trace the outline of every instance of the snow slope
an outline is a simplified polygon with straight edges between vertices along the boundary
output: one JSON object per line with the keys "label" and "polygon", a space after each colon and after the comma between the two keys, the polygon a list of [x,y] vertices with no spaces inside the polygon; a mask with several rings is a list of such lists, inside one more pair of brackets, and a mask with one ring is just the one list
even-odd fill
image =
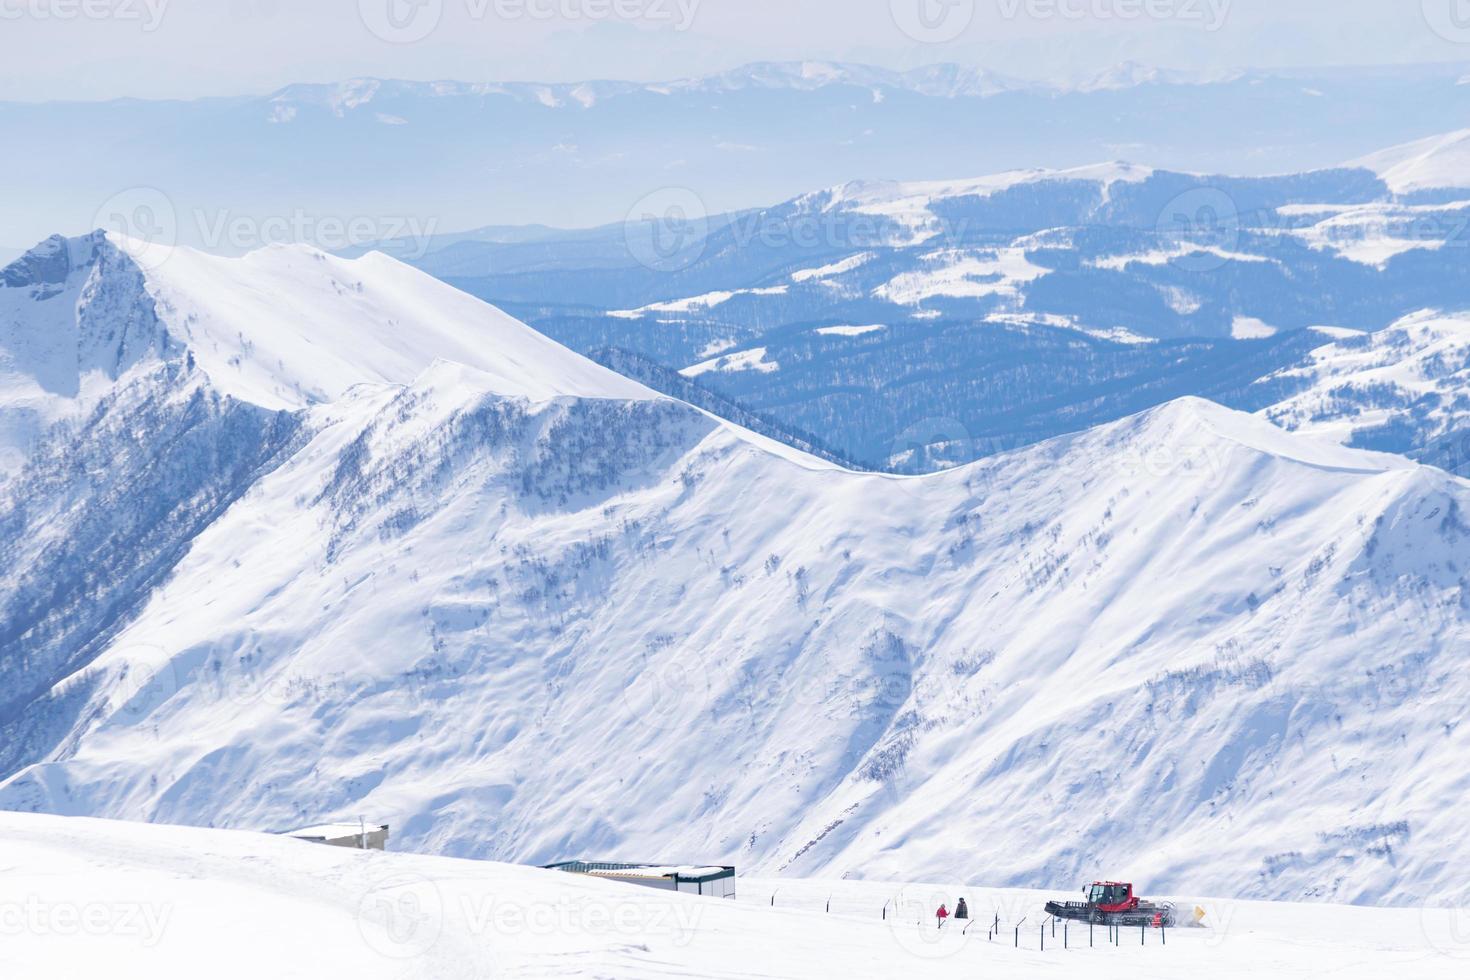
{"label": "snow slope", "polygon": [[[1455,822],[1470,731],[1460,725],[1470,589],[1461,569],[1470,486],[1436,470],[1287,433],[1261,420],[1194,399],[928,479],[847,473],[617,379],[439,284],[377,258],[344,265],[292,250],[220,265],[177,255],[142,276],[170,343],[120,381],[83,423],[47,432],[0,499],[0,556],[21,573],[0,584],[1,665],[14,685],[0,708],[0,807],[253,829],[368,817],[393,824],[400,847],[442,854],[543,862],[572,857],[720,861],[775,874],[983,880],[996,885],[1069,886],[1100,874],[1137,876],[1162,891],[1404,904],[1464,899],[1468,841]],[[419,310],[435,314],[408,346],[397,328]],[[323,336],[324,356],[278,363]],[[438,359],[440,342],[474,364]]]}
{"label": "snow slope", "polygon": [[267,408],[295,409],[341,397],[354,384],[374,382],[407,383],[438,359],[452,360],[488,373],[497,391],[507,396],[542,400],[561,395],[626,398],[656,398],[652,392],[575,355],[495,309],[377,252],[349,261],[303,246],[273,246],[233,260],[185,248],[168,249],[117,239],[122,250],[145,254],[150,265],[149,290],[164,317],[188,345],[203,369],[222,392]]}
{"label": "snow slope", "polygon": [[795,204],[798,208],[815,207],[826,213],[849,212],[881,218],[894,223],[903,232],[885,245],[917,245],[930,241],[952,230],[934,210],[936,204],[966,198],[984,198],[1027,185],[1054,183],[1084,183],[1098,185],[1101,200],[1105,203],[1114,183],[1142,183],[1155,173],[1152,169],[1121,162],[1114,162],[1061,170],[1033,169],[1012,171],[964,180],[909,182],[872,180],[851,182],[798,199]]}
{"label": "snow slope", "polygon": [[[0,814],[0,912],[4,912],[0,970],[14,980],[101,975],[126,980],[160,980],[207,975],[222,978],[483,978],[487,977],[666,978],[972,977],[978,974],[1025,978],[1076,976],[1161,978],[1241,976],[1375,978],[1391,973],[1429,980],[1461,976],[1467,950],[1456,913],[1204,901],[1206,927],[1155,933],[1126,933],[1111,947],[1098,930],[1089,949],[1083,926],[1046,942],[1034,928],[1043,894],[962,887],[975,917],[967,932],[959,921],[936,931],[931,913],[940,901],[953,903],[962,885],[740,879],[737,901],[680,896],[550,871],[479,862],[345,850],[253,834]],[[999,940],[986,938],[995,915],[1003,921]],[[1011,929],[1025,916],[1019,949]]]}
{"label": "snow slope", "polygon": [[1428,311],[1400,320],[1388,329],[1369,335],[1347,332],[1315,351],[1304,365],[1272,374],[1257,385],[1263,389],[1283,388],[1291,394],[1260,413],[1277,425],[1333,441],[1410,454],[1460,474],[1470,472],[1470,436],[1465,427],[1470,415],[1470,317],[1445,315]]}
{"label": "snow slope", "polygon": [[1470,130],[1460,130],[1389,148],[1362,158],[1351,164],[1377,172],[1395,193],[1404,194],[1418,191],[1451,188],[1470,188]]}

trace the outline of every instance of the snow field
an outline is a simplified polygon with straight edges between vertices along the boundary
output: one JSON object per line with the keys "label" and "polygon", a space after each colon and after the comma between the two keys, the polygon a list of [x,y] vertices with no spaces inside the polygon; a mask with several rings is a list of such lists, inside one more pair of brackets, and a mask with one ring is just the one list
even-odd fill
{"label": "snow field", "polygon": [[[1470,916],[1455,912],[1205,901],[1206,927],[1122,932],[1113,946],[1099,928],[1089,949],[1086,926],[1071,924],[1066,950],[1061,927],[1040,950],[1041,902],[1054,893],[846,880],[741,879],[738,901],[704,899],[536,869],[492,863],[337,849],[267,835],[0,813],[0,974],[15,980],[106,975],[111,980],[167,980],[204,975],[223,978],[475,978],[714,978],[1067,977],[1083,970],[1095,977],[1289,977],[1379,978],[1391,974],[1425,980],[1463,976],[1470,957]],[[965,895],[975,918],[936,929],[933,907]],[[986,937],[995,914],[1003,920],[999,937]],[[1019,949],[1013,927],[1023,918]]]}

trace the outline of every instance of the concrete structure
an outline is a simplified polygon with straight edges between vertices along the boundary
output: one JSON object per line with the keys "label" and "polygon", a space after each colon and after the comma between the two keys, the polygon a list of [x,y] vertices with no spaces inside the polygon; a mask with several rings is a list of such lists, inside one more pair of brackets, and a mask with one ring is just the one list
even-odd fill
{"label": "concrete structure", "polygon": [[389,835],[389,825],[376,826],[360,824],[342,823],[324,825],[305,828],[282,835],[302,840],[334,846],[368,850],[385,850]]}
{"label": "concrete structure", "polygon": [[732,866],[683,866],[575,861],[546,866],[548,870],[557,870],[683,893],[731,899],[736,898],[736,869]]}

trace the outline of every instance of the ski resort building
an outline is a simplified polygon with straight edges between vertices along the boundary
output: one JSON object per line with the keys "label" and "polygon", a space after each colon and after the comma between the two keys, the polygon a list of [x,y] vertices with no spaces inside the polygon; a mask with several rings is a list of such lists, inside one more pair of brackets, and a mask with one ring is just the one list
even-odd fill
{"label": "ski resort building", "polygon": [[732,866],[680,866],[573,861],[545,866],[549,870],[557,870],[689,894],[732,899],[736,898],[736,869]]}
{"label": "ski resort building", "polygon": [[389,835],[389,825],[373,826],[361,824],[342,823],[309,827],[281,835],[293,838],[333,846],[367,850],[385,850]]}

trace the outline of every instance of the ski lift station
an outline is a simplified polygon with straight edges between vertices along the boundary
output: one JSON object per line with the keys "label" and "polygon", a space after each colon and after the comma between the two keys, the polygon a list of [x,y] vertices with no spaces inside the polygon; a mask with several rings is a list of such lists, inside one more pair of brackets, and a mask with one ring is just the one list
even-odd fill
{"label": "ski lift station", "polygon": [[545,866],[549,870],[557,870],[665,890],[710,897],[734,899],[736,895],[736,869],[732,866],[682,866],[573,861]]}
{"label": "ski lift station", "polygon": [[281,835],[301,840],[333,846],[367,850],[385,850],[389,835],[389,825],[376,826],[359,823],[342,823],[308,827]]}

